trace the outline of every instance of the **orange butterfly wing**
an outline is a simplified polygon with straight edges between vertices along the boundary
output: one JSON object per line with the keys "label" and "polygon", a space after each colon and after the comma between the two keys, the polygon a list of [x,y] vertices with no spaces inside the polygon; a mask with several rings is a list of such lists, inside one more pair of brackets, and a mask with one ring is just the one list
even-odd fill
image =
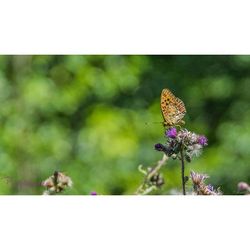
{"label": "orange butterfly wing", "polygon": [[163,89],[161,95],[161,109],[164,120],[164,125],[168,126],[172,126],[177,125],[183,123],[182,119],[185,115],[186,113],[186,109],[184,104],[183,101],[173,95],[171,91],[168,89]]}

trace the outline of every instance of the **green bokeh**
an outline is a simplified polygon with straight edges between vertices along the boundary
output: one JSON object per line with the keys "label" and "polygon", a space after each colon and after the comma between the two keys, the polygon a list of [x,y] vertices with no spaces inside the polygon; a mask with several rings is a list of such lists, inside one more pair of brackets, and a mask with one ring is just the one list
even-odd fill
{"label": "green bokeh", "polygon": [[[161,90],[166,87],[170,89],[185,102],[187,113],[185,119],[187,128],[197,133],[206,135],[209,140],[209,145],[200,157],[187,165],[186,172],[193,170],[211,175],[209,181],[216,187],[220,186],[224,194],[237,194],[237,182],[242,181],[250,182],[250,150],[249,146],[250,138],[250,56],[93,56],[0,56],[0,194],[40,194],[44,191],[40,184],[56,170],[62,171],[72,178],[74,186],[64,194],[88,194],[92,191],[102,194],[133,194],[142,181],[142,176],[137,169],[138,165],[151,166],[161,158],[161,153],[154,151],[154,144],[159,142],[164,143],[164,131],[160,123],[153,123],[162,121],[161,112],[159,107]],[[155,193],[167,194],[173,189],[181,190],[179,161],[170,160],[163,170],[166,182],[162,190]]]}

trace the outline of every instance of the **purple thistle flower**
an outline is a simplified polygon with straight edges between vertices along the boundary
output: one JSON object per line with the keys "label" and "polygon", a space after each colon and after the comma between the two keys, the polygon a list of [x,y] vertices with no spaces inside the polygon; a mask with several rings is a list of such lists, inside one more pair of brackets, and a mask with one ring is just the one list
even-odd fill
{"label": "purple thistle flower", "polygon": [[175,138],[177,135],[177,130],[174,126],[173,128],[169,128],[166,132],[166,136],[170,138]]}
{"label": "purple thistle flower", "polygon": [[202,135],[198,137],[198,143],[203,146],[205,146],[209,143],[208,142],[207,138],[203,135]]}
{"label": "purple thistle flower", "polygon": [[97,195],[97,192],[93,191],[89,194],[92,195]]}

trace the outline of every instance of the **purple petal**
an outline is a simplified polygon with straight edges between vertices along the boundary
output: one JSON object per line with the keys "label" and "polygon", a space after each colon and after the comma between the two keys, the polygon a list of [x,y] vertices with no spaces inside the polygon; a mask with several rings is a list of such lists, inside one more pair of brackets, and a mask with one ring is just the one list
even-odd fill
{"label": "purple petal", "polygon": [[168,129],[166,132],[166,136],[170,138],[175,138],[177,135],[177,129],[173,127],[173,128]]}

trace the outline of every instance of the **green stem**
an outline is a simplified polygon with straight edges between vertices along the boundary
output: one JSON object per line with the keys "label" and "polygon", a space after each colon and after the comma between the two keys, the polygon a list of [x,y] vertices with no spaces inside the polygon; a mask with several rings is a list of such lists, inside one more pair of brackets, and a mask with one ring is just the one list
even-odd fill
{"label": "green stem", "polygon": [[181,156],[181,169],[182,185],[182,189],[183,195],[186,195],[185,184],[185,171],[184,158],[183,153],[183,149],[181,146],[181,152],[180,150]]}
{"label": "green stem", "polygon": [[156,186],[152,186],[150,187],[145,190],[143,190],[145,191],[141,194],[144,195],[148,194],[154,190],[158,189],[157,188]]}

